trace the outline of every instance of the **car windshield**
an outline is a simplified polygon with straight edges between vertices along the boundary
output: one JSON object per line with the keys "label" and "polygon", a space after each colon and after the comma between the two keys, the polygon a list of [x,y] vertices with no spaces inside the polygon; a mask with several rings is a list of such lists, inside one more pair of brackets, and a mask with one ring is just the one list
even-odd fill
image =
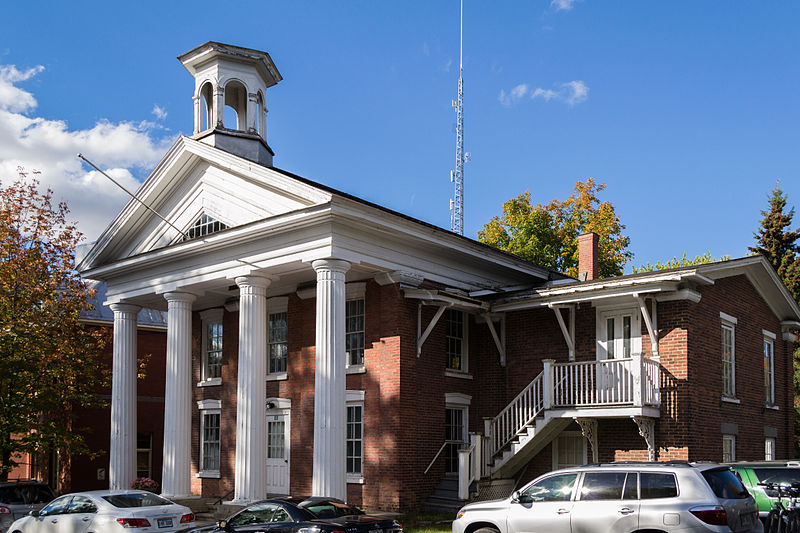
{"label": "car windshield", "polygon": [[725,499],[745,499],[750,495],[739,478],[730,470],[726,468],[724,469],[706,470],[703,475],[714,493],[718,498]]}
{"label": "car windshield", "polygon": [[44,485],[32,485],[20,484],[13,486],[0,487],[0,503],[13,505],[18,504],[33,504],[48,503],[54,499],[54,495],[48,486]]}
{"label": "car windshield", "polygon": [[347,505],[346,503],[336,500],[312,500],[299,503],[300,507],[310,512],[318,518],[322,519],[339,517],[349,515],[356,515],[363,514],[363,511],[355,507]]}
{"label": "car windshield", "polygon": [[173,503],[153,493],[144,492],[140,493],[119,494],[103,496],[103,499],[112,505],[119,508],[131,508],[146,507],[162,505],[169,505]]}
{"label": "car windshield", "polygon": [[[774,483],[784,485],[800,482],[800,468],[770,468],[752,468],[759,483]],[[777,497],[779,492],[764,487],[765,493],[771,497]]]}

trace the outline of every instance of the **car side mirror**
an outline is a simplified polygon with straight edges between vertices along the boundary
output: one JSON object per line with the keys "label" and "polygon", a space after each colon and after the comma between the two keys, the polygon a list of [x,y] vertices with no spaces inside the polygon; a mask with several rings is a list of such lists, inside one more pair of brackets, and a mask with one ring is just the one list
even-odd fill
{"label": "car side mirror", "polygon": [[40,511],[36,510],[31,510],[28,514],[33,517],[39,517],[40,515]]}
{"label": "car side mirror", "polygon": [[520,491],[516,490],[511,494],[511,502],[514,503],[519,503],[520,499]]}

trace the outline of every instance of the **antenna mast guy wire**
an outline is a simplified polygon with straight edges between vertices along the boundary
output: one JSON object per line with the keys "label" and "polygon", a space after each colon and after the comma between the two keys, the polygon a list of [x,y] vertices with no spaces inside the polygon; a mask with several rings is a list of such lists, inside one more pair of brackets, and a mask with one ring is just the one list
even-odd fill
{"label": "antenna mast guy wire", "polygon": [[181,236],[184,232],[177,227],[156,211],[141,200],[113,178],[90,161],[80,153],[76,156],[85,162],[103,175],[120,188],[132,198],[138,202],[168,225],[177,231]]}

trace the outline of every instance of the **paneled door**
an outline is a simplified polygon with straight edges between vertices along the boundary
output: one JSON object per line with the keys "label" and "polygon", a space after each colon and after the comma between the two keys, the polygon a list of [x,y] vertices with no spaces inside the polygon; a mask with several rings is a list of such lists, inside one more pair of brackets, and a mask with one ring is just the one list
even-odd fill
{"label": "paneled door", "polygon": [[289,495],[289,444],[290,440],[289,425],[289,410],[276,410],[267,414],[267,448],[266,471],[266,487],[268,495]]}

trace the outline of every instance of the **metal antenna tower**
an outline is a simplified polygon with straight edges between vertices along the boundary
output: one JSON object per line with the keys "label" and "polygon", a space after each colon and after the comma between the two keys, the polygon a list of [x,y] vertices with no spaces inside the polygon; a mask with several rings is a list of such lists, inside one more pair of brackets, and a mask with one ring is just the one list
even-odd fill
{"label": "metal antenna tower", "polygon": [[451,180],[454,184],[454,196],[450,201],[451,223],[451,231],[463,235],[464,213],[464,166],[468,156],[464,149],[463,101],[463,0],[461,0],[459,75],[457,99],[451,102],[456,111],[457,116],[456,131],[456,167],[451,172]]}

